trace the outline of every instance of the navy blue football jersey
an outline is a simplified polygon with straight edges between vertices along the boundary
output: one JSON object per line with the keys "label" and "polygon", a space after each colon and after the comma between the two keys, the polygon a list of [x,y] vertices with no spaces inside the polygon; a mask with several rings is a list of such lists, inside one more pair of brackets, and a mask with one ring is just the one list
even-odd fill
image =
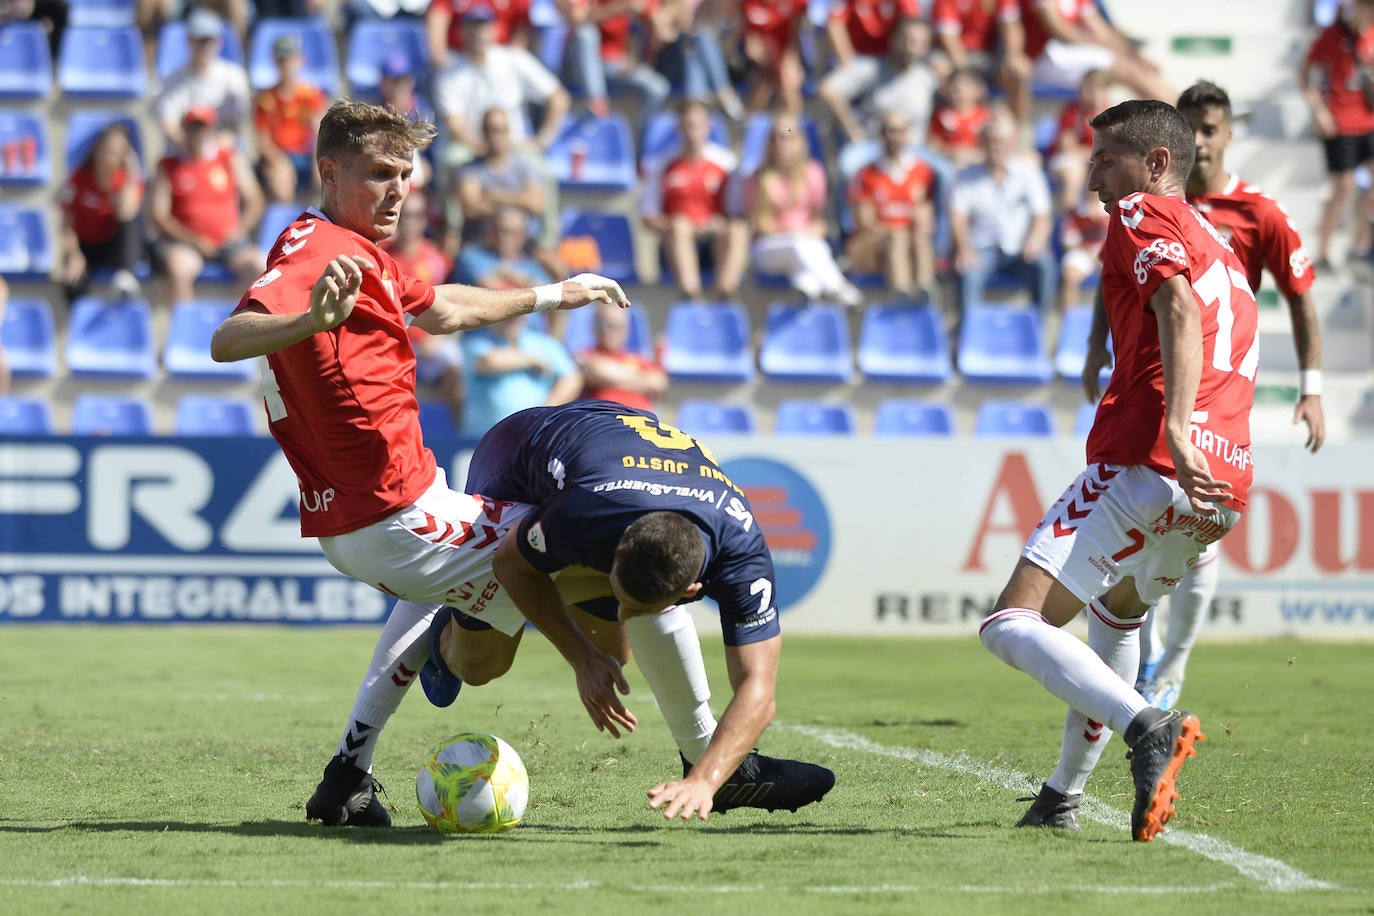
{"label": "navy blue football jersey", "polygon": [[725,644],[744,645],[779,634],[772,558],[745,494],[721,470],[707,447],[649,412],[607,401],[580,401],[565,405],[526,409],[502,420],[481,439],[472,457],[466,491],[536,506],[517,528],[518,546],[530,564],[549,574],[575,564],[609,573],[620,536],[631,523],[648,511],[667,510],[687,516],[702,530],[706,543],[706,560],[700,577],[704,594],[719,605]]}

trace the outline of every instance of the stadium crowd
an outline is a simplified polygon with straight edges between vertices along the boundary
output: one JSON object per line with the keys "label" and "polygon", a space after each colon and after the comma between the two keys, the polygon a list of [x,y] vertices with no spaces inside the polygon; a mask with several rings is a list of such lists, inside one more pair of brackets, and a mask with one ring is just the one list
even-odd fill
{"label": "stadium crowd", "polygon": [[[838,303],[855,310],[894,300],[935,307],[949,325],[986,299],[1033,302],[1048,330],[1073,306],[1089,302],[1107,219],[1082,179],[1093,134],[1087,120],[1121,97],[1176,98],[1177,92],[1094,0],[547,0],[209,0],[184,8],[171,0],[136,0],[128,8],[151,80],[144,110],[110,105],[106,122],[52,178],[60,190],[53,276],[70,301],[92,293],[114,300],[145,297],[167,311],[217,285],[231,299],[258,274],[280,226],[319,197],[312,147],[318,120],[333,98],[353,94],[439,124],[441,141],[416,164],[416,187],[393,250],[416,275],[495,288],[526,286],[580,270],[606,268],[609,240],[592,232],[566,232],[561,193],[598,173],[598,124],[617,120],[630,126],[634,237],[659,249],[660,281],[684,300],[735,302],[758,287],[790,289],[800,303]],[[594,339],[570,353],[563,322],[474,334],[453,347],[417,338],[424,393],[448,405],[457,429],[474,436],[514,409],[615,390],[650,404],[667,390],[667,376],[645,341],[625,360],[608,316],[600,316]],[[1373,157],[1374,93],[1339,76],[1362,73],[1374,51],[1374,3],[1359,0],[1316,37],[1301,72],[1332,175],[1331,197],[1317,237],[1321,269],[1337,258],[1327,248],[1355,192],[1354,168]],[[81,27],[83,0],[8,0],[0,18],[41,21],[60,74],[66,31]],[[409,35],[372,59],[362,47],[379,22]],[[4,146],[5,172],[24,168],[26,146],[19,139]],[[1369,218],[1361,207],[1354,244],[1368,248]],[[356,79],[354,63],[370,59],[375,82]],[[558,146],[568,146],[568,172],[556,168]],[[9,378],[0,355],[0,392]]]}

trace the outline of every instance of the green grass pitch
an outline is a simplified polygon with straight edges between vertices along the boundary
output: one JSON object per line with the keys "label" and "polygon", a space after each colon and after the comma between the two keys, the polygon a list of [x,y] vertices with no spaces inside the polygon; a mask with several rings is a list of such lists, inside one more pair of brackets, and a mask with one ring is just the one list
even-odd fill
{"label": "green grass pitch", "polygon": [[[987,655],[975,638],[924,641],[789,636],[785,641],[777,720],[763,738],[763,752],[818,761],[837,771],[837,786],[823,802],[795,813],[739,810],[701,822],[668,822],[646,807],[645,789],[679,772],[674,748],[637,670],[629,670],[640,731],[620,741],[594,731],[576,699],[570,670],[537,634],[529,633],[512,673],[490,686],[466,689],[452,708],[437,711],[414,689],[384,735],[375,766],[396,820],[392,830],[332,830],[304,822],[303,807],[339,737],[377,631],[357,628],[14,627],[0,632],[0,913],[529,913],[557,906],[559,913],[1048,913],[1087,909],[1211,913],[1368,912],[1374,897],[1374,682],[1370,646],[1271,641],[1198,646],[1181,705],[1198,713],[1208,737],[1181,776],[1179,816],[1155,844],[1132,844],[1125,826],[1132,792],[1121,743],[1114,741],[1088,790],[1081,834],[1012,829],[1028,794],[1053,770],[1063,710],[1033,682]],[[530,771],[532,803],[520,828],[497,837],[441,837],[424,825],[414,799],[415,768],[436,739],[464,729],[495,732],[517,747]],[[704,638],[719,710],[728,696],[717,641]]]}

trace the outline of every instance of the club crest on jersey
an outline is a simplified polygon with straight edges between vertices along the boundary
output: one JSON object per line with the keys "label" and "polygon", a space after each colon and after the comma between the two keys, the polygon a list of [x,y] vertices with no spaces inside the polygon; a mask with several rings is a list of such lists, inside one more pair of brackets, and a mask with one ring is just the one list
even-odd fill
{"label": "club crest on jersey", "polygon": [[281,277],[281,270],[274,268],[265,273],[256,281],[252,284],[252,288],[256,289],[265,286]]}
{"label": "club crest on jersey", "polygon": [[1133,270],[1138,284],[1143,285],[1147,282],[1150,270],[1158,264],[1166,260],[1182,265],[1187,266],[1187,254],[1182,244],[1176,241],[1168,241],[1164,239],[1155,239],[1149,245],[1139,251],[1133,265]]}
{"label": "club crest on jersey", "polygon": [[542,530],[542,523],[536,521],[529,529],[526,536],[527,542],[532,549],[542,554],[548,553],[543,531]]}

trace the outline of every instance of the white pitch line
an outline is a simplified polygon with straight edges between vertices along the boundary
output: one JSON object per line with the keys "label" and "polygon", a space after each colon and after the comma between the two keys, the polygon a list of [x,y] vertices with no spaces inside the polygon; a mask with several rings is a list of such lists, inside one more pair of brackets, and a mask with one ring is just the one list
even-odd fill
{"label": "white pitch line", "polygon": [[[797,732],[835,747],[913,761],[932,768],[964,773],[1012,791],[1024,791],[1036,785],[1030,776],[974,759],[963,754],[949,755],[927,749],[883,746],[859,735],[844,731],[803,725],[774,723],[775,727]],[[1308,890],[1340,890],[1339,886],[1313,878],[1281,861],[1249,852],[1224,841],[1202,834],[1169,827],[1160,837],[1161,841],[1182,847],[1197,854],[1235,869],[1246,877],[1276,891],[1289,892]],[[1080,810],[1082,817],[1122,830],[1129,830],[1129,816],[1085,795]]]}

